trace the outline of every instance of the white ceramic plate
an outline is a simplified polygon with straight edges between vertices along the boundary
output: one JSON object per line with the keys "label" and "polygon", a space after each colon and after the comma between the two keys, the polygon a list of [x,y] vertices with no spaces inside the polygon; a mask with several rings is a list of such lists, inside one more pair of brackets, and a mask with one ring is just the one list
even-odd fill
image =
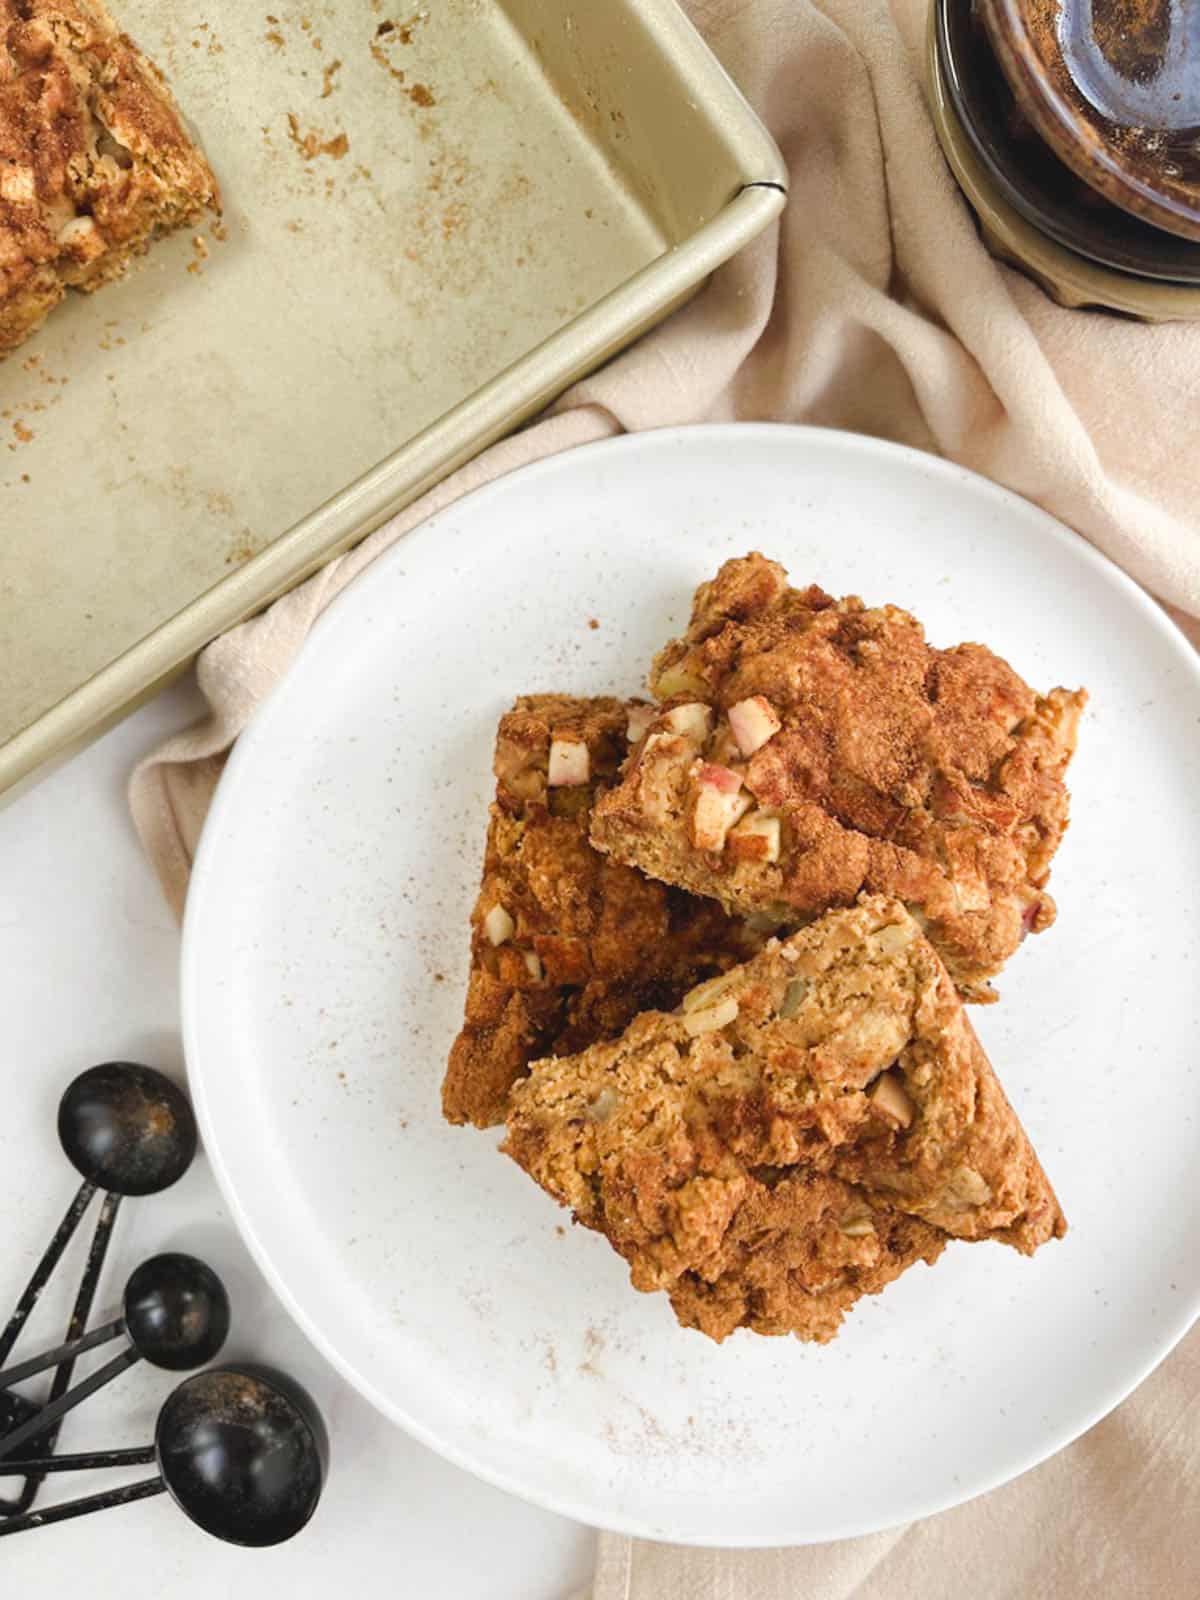
{"label": "white ceramic plate", "polygon": [[[1185,1332],[1200,1303],[1199,977],[1196,898],[1200,877],[1200,676],[1188,646],[1153,604],[1082,541],[1024,502],[937,460],[857,437],[787,428],[735,427],[650,433],[562,456],[498,482],[409,536],[331,609],[233,754],[205,832],[189,899],[183,969],[186,1055],[209,1154],[251,1248],[292,1313],[330,1360],[381,1410],[457,1463],[517,1493],[586,1522],[681,1542],[757,1545],[846,1537],[934,1512],[1005,1481],[1064,1445],[1120,1401]],[[519,691],[634,692],[654,648],[685,622],[691,590],[725,558],[755,547],[783,560],[796,580],[912,607],[935,642],[984,639],[1037,685],[1086,683],[1093,694],[1072,779],[1075,821],[1053,870],[1059,925],[1024,946],[1001,980],[1003,1000],[974,1019],[1057,1188],[1073,1229],[1031,1262],[997,1245],[957,1246],[856,1310],[830,1348],[740,1334],[720,1348],[676,1326],[665,1298],[636,1295],[606,1242],[576,1227],[483,1134],[442,1124],[438,1086],[464,993],[467,919],[478,879],[496,719]]]}

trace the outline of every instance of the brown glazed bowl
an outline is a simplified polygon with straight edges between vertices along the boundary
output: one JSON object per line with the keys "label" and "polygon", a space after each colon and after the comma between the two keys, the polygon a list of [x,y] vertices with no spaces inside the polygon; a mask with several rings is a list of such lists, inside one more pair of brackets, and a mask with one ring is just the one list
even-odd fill
{"label": "brown glazed bowl", "polygon": [[1107,267],[1057,242],[1023,216],[1002,191],[967,132],[950,91],[939,39],[936,7],[930,9],[927,45],[927,92],[933,121],[946,159],[978,221],[984,243],[995,257],[1021,270],[1063,306],[1113,312],[1147,322],[1200,321],[1200,286],[1160,281]]}
{"label": "brown glazed bowl", "polygon": [[976,0],[935,0],[933,9],[938,49],[946,87],[965,132],[1004,197],[1026,220],[1060,245],[1111,269],[1166,282],[1200,284],[1200,243],[1171,234],[1112,204],[1061,161],[1022,111],[996,58]]}
{"label": "brown glazed bowl", "polygon": [[1058,157],[1091,187],[1116,206],[1180,237],[1200,242],[1200,18],[1194,0],[979,0],[979,9],[998,58],[1019,105]]}

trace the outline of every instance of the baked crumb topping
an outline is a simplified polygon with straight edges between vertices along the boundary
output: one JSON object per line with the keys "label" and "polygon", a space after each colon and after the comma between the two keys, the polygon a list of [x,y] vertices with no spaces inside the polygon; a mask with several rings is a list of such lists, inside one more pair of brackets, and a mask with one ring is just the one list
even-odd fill
{"label": "baked crumb topping", "polygon": [[667,646],[654,662],[650,685],[664,707],[649,725],[621,782],[597,804],[591,836],[598,849],[665,882],[718,900],[732,913],[765,914],[793,927],[866,891],[900,897],[934,942],[963,993],[975,1001],[995,998],[989,982],[1026,935],[1050,927],[1056,910],[1047,888],[1050,864],[1069,821],[1065,776],[1086,694],[1059,688],[1039,696],[1002,660],[978,643],[942,650],[929,645],[916,618],[894,606],[868,608],[854,595],[837,601],[818,588],[793,589],[780,565],[754,554],[729,562],[697,592],[687,635]]}
{"label": "baked crumb topping", "polygon": [[71,286],[90,291],[118,276],[155,235],[189,224],[218,204],[218,188],[203,156],[188,134],[162,75],[118,29],[98,0],[0,0],[0,352],[15,347],[38,326]]}
{"label": "baked crumb topping", "polygon": [[629,1263],[635,1288],[667,1291],[680,1321],[720,1340],[738,1326],[821,1341],[831,1338],[853,1302],[879,1290],[917,1260],[933,1261],[949,1239],[997,1239],[1027,1254],[1066,1230],[1058,1202],[968,1020],[944,965],[900,902],[878,896],[827,914],[784,942],[774,941],[748,963],[695,987],[675,1011],[638,1015],[621,1038],[568,1057],[538,1061],[513,1092],[505,1151],[585,1225],[603,1232]]}
{"label": "baked crumb topping", "polygon": [[689,986],[742,960],[763,943],[712,901],[695,900],[601,856],[587,841],[594,798],[616,779],[634,734],[651,708],[614,699],[541,695],[521,698],[500,723],[495,748],[496,797],[491,809],[481,887],[472,918],[471,967],[463,1028],[452,1048],[442,1093],[446,1118],[487,1127],[504,1120],[510,1089],[537,1056],[577,1051],[599,1039],[616,1037],[639,1011],[674,1005]]}

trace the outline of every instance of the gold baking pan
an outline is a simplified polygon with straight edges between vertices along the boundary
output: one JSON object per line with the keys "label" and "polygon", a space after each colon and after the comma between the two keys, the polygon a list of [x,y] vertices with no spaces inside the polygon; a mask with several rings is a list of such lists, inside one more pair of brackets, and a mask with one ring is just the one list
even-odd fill
{"label": "gold baking pan", "polygon": [[190,660],[205,643],[353,543],[663,317],[776,215],[784,203],[785,168],[768,135],[672,0],[380,0],[253,8],[234,0],[163,6],[155,0],[109,0],[121,23],[164,70],[219,176],[226,206],[222,221],[157,245],[123,282],[90,297],[72,295],[35,337],[0,365],[0,792],[117,719]]}

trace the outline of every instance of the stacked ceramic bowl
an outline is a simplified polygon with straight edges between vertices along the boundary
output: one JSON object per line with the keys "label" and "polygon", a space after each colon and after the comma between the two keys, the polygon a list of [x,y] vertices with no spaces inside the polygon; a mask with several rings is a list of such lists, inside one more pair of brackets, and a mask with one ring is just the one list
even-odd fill
{"label": "stacked ceramic bowl", "polygon": [[1149,320],[1200,319],[1200,7],[1192,0],[933,0],[930,34],[931,103],[943,149],[994,253],[1026,271],[1063,304],[1106,308]]}

